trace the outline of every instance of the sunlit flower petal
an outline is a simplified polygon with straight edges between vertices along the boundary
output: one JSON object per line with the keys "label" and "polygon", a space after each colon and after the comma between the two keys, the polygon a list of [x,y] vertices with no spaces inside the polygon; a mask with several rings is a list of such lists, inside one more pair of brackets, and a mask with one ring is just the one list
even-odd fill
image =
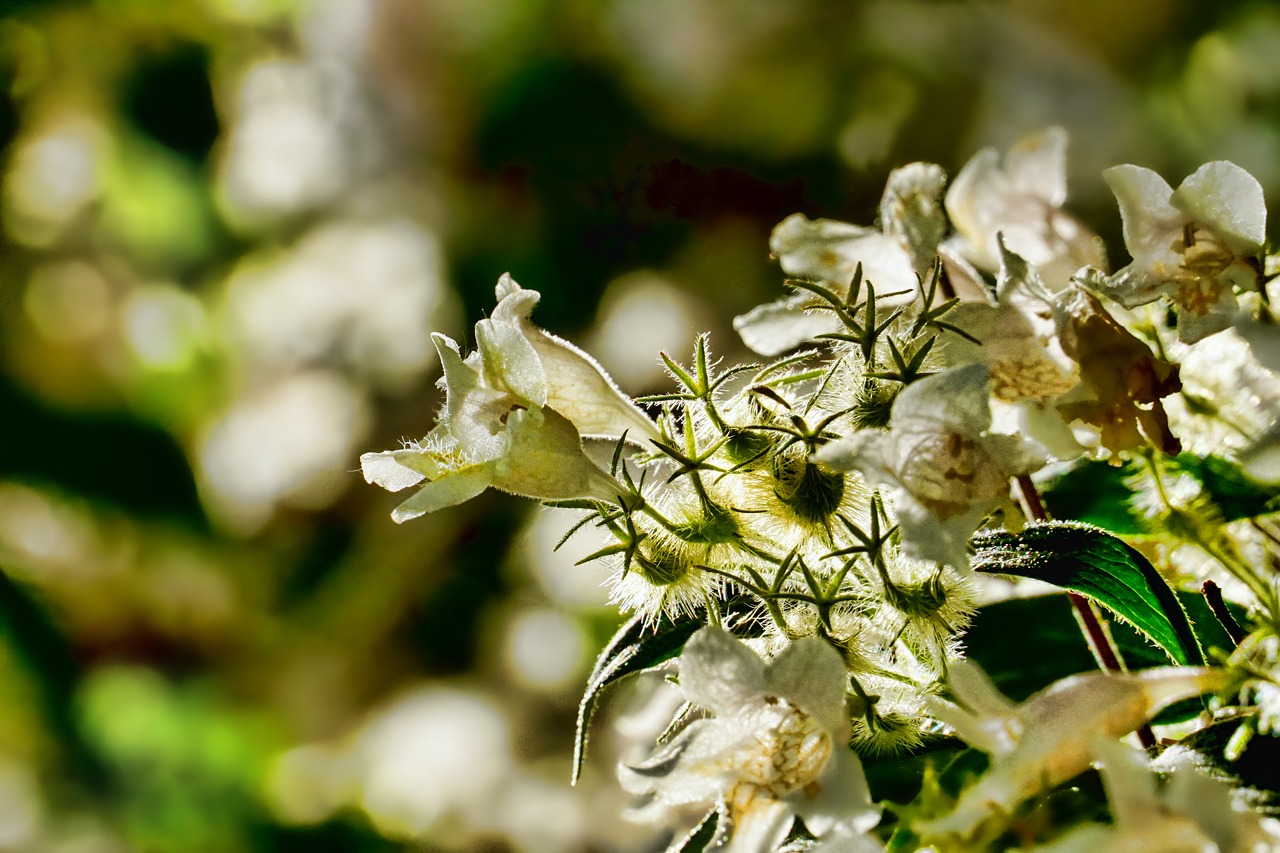
{"label": "sunlit flower petal", "polygon": [[691,638],[679,660],[680,685],[690,700],[716,714],[715,718],[695,721],[642,765],[620,769],[626,789],[670,805],[727,801],[732,824],[729,850],[771,851],[786,835],[798,814],[818,838],[842,829],[854,834],[864,833],[878,823],[879,811],[871,803],[866,781],[856,755],[847,747],[848,719],[845,709],[846,671],[840,656],[827,643],[814,637],[797,640],[767,664],[745,645],[721,629],[707,626]]}

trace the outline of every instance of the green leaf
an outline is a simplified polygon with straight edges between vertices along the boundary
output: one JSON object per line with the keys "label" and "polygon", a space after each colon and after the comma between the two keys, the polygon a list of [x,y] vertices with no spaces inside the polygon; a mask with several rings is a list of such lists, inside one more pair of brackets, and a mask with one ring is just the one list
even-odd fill
{"label": "green leaf", "polygon": [[1250,479],[1237,463],[1215,457],[1203,457],[1185,451],[1170,461],[1174,467],[1192,476],[1201,483],[1205,496],[1209,497],[1221,514],[1224,522],[1253,517],[1280,510],[1280,496],[1275,489],[1266,487]]}
{"label": "green leaf", "polygon": [[1149,532],[1140,514],[1130,505],[1133,494],[1127,479],[1133,472],[1131,465],[1115,466],[1105,462],[1083,460],[1041,485],[1041,495],[1045,506],[1052,517],[1072,519],[1097,526],[1118,534],[1139,535]]}
{"label": "green leaf", "polygon": [[588,744],[590,723],[599,697],[605,688],[629,677],[652,669],[677,656],[693,633],[706,623],[702,620],[688,617],[675,621],[663,615],[652,628],[639,616],[634,616],[621,627],[600,654],[589,677],[578,711],[573,766],[571,782],[575,785],[580,776]]}
{"label": "green leaf", "polygon": [[1271,816],[1280,815],[1280,780],[1275,772],[1280,760],[1280,738],[1258,734],[1249,739],[1242,753],[1233,760],[1225,756],[1227,745],[1243,725],[1252,721],[1236,718],[1215,723],[1193,733],[1165,750],[1153,766],[1160,771],[1172,770],[1190,763],[1209,775],[1234,786],[1246,789],[1245,799],[1253,809]]}
{"label": "green leaf", "polygon": [[[965,636],[966,656],[979,664],[990,677],[998,690],[1015,702],[1020,702],[1057,680],[1077,673],[1096,670],[1096,664],[1085,642],[1065,594],[1051,594],[1037,597],[1011,599],[984,606],[975,616]],[[1144,639],[1142,645],[1150,647]]]}
{"label": "green leaf", "polygon": [[975,570],[1037,579],[1090,597],[1154,640],[1176,664],[1203,665],[1203,654],[1177,596],[1150,563],[1141,554],[1121,540],[1096,527],[1074,522],[1047,522],[1029,526],[1020,534],[993,532],[974,536],[975,555],[972,565]]}

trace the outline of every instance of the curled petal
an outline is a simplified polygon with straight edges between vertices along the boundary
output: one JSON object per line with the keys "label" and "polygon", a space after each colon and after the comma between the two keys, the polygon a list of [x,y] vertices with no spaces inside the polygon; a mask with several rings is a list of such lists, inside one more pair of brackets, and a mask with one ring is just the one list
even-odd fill
{"label": "curled petal", "polygon": [[498,280],[497,293],[500,300],[492,319],[513,325],[536,354],[546,378],[547,387],[545,403],[569,419],[583,436],[617,436],[627,433],[635,440],[661,437],[656,426],[639,408],[626,397],[595,359],[575,345],[535,326],[529,318],[540,297],[538,292],[521,288],[507,273]]}

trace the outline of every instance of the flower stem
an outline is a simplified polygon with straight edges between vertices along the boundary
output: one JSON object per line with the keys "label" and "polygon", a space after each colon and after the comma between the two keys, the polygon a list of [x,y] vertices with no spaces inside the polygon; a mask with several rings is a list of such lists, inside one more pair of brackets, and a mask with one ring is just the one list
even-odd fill
{"label": "flower stem", "polygon": [[[1104,671],[1123,674],[1125,668],[1115,641],[1100,618],[1096,608],[1088,598],[1076,592],[1068,591],[1068,596],[1085,639],[1096,660]],[[1029,475],[1017,475],[1016,481],[1025,511],[1031,520],[1041,522],[1049,520],[1041,498]],[[1153,748],[1156,743],[1153,732],[1148,724],[1144,724],[1137,732],[1140,742],[1145,749]]]}

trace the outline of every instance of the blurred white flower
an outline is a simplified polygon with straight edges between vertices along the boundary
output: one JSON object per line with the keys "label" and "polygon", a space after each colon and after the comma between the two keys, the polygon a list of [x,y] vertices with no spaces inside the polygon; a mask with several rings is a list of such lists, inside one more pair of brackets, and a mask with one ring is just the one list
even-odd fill
{"label": "blurred white flower", "polygon": [[625,275],[611,282],[601,299],[596,322],[588,347],[623,385],[635,389],[661,387],[667,376],[657,352],[684,352],[692,349],[698,329],[708,327],[709,319],[702,317],[701,307],[678,283],[655,273],[642,271]]}
{"label": "blurred white flower", "polygon": [[815,454],[814,460],[840,471],[859,470],[869,481],[889,488],[901,528],[903,553],[914,558],[945,563],[962,569],[968,567],[967,542],[984,517],[998,504],[1009,499],[1010,478],[1036,470],[1046,461],[1032,444],[1017,436],[991,434],[990,379],[986,365],[972,364],[950,369],[910,384],[893,403],[889,431],[864,430],[828,444]]}
{"label": "blurred white flower", "polygon": [[1062,209],[1067,195],[1065,156],[1068,136],[1063,128],[1053,127],[1023,139],[1009,149],[1001,166],[998,152],[990,147],[975,154],[953,180],[945,199],[946,210],[957,233],[947,241],[947,246],[981,269],[994,273],[1002,264],[998,235],[1002,235],[1006,246],[1035,266],[1051,293],[1066,287],[1073,274],[1083,266],[1106,268],[1106,254],[1100,239]]}
{"label": "blurred white flower", "polygon": [[715,717],[693,721],[642,765],[620,767],[624,788],[649,798],[649,805],[660,807],[727,802],[732,827],[727,851],[773,851],[788,834],[797,815],[813,835],[822,838],[841,828],[855,834],[865,833],[879,821],[879,810],[871,802],[860,762],[848,746],[849,721],[845,706],[847,674],[840,656],[820,638],[796,639],[767,664],[747,646],[720,628],[704,627],[688,641],[679,660],[680,687],[690,702],[713,713]]}
{"label": "blurred white flower", "polygon": [[4,179],[4,221],[6,233],[20,242],[39,247],[47,246],[56,239],[71,220],[101,193],[111,139],[99,122],[87,115],[69,114],[45,122],[15,144]]}
{"label": "blurred white flower", "polygon": [[1152,850],[1197,853],[1260,853],[1276,849],[1280,842],[1275,819],[1263,819],[1233,797],[1229,787],[1189,766],[1175,768],[1167,784],[1159,791],[1146,754],[1116,741],[1099,738],[1093,744],[1114,821],[1111,826],[1092,824],[1073,831],[1053,843],[1033,848],[1040,853],[1133,853]]}
{"label": "blurred white flower", "polygon": [[409,219],[391,217],[379,220],[340,220],[318,226],[285,255],[267,260],[252,258],[235,269],[227,288],[226,315],[232,338],[242,347],[255,368],[271,371],[291,370],[336,357],[380,385],[394,389],[415,381],[432,362],[429,329],[452,326],[455,308],[445,281],[440,249],[433,234]]}
{"label": "blurred white flower", "polygon": [[1262,188],[1249,172],[1225,160],[1203,164],[1174,191],[1155,171],[1132,165],[1114,166],[1102,174],[1119,202],[1126,245],[1134,261],[1111,278],[1107,292],[1127,307],[1144,304],[1166,294],[1177,311],[1179,338],[1191,343],[1229,327],[1237,307],[1235,289],[1255,290],[1260,279],[1260,256],[1265,239],[1266,211]]}
{"label": "blurred white flower", "polygon": [[242,79],[220,169],[220,181],[232,214],[249,219],[268,219],[299,212],[334,201],[356,175],[373,139],[366,103],[359,96],[357,79],[350,70],[334,62],[322,63],[299,60],[268,60],[253,65]]}
{"label": "blurred white flower", "polygon": [[622,394],[594,360],[572,345],[532,325],[528,318],[540,294],[523,289],[504,274],[497,286],[499,303],[491,318],[475,326],[478,349],[464,360],[457,343],[442,335],[433,335],[444,369],[445,411],[434,429],[422,440],[401,450],[362,454],[361,463],[366,480],[395,492],[421,483],[420,489],[391,514],[397,523],[465,501],[492,487],[527,497],[550,500],[578,498],[615,499],[622,487],[593,463],[583,450],[582,435],[657,437],[656,426]]}
{"label": "blurred white flower", "polygon": [[1008,811],[1035,792],[1066,780],[1087,769],[1094,755],[1094,737],[1118,738],[1139,728],[1159,709],[1175,701],[1215,689],[1221,680],[1217,673],[1204,669],[1164,667],[1133,674],[1085,673],[1060,680],[1015,706],[1002,696],[976,664],[964,660],[952,665],[949,684],[960,705],[930,696],[925,702],[929,714],[953,728],[960,738],[993,756],[989,770],[981,779],[964,790],[952,814],[920,825],[920,829],[929,834],[953,833],[965,836],[995,810]]}
{"label": "blurred white flower", "polygon": [[524,609],[509,619],[505,628],[504,657],[508,671],[515,682],[528,688],[549,692],[566,691],[582,674],[583,665],[586,661],[586,644],[581,630],[572,618],[552,608],[536,607]]}
{"label": "blurred white flower", "polygon": [[514,765],[507,722],[492,703],[480,697],[436,686],[408,695],[378,713],[365,726],[350,749],[349,758],[352,781],[359,785],[361,804],[381,832],[397,835],[416,835],[451,816],[462,817],[467,824],[486,824],[489,807],[509,777]]}
{"label": "blurred white flower", "polygon": [[203,496],[212,513],[228,523],[251,530],[268,519],[276,503],[286,500],[301,505],[324,506],[347,484],[351,453],[367,427],[368,413],[365,397],[345,379],[325,370],[300,373],[240,400],[211,427],[200,448],[199,467]]}

